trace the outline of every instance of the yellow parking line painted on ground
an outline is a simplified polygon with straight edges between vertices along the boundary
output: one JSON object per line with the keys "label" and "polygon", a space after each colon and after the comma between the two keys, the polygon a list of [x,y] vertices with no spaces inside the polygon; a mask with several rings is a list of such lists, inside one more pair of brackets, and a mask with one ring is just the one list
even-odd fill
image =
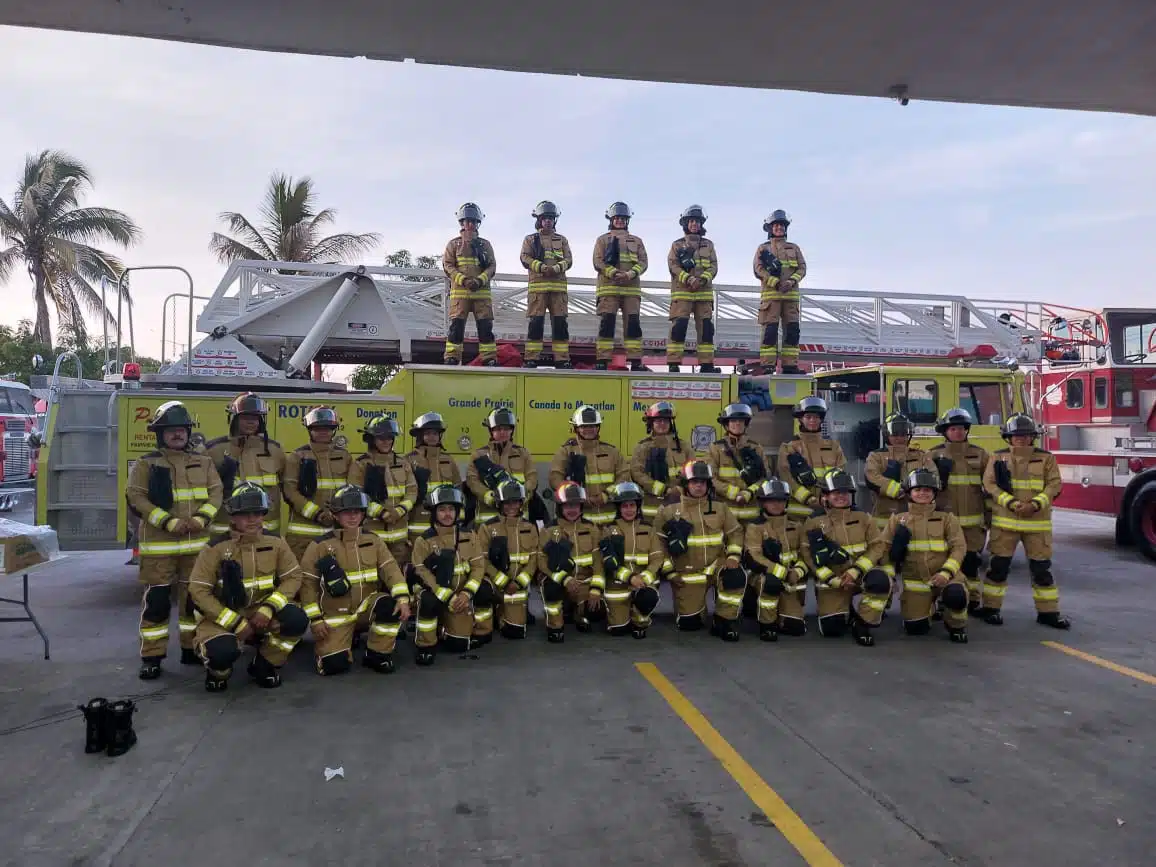
{"label": "yellow parking line painted on ground", "polygon": [[1156,676],[1134,669],[1130,668],[1076,649],[1055,641],[1043,641],[1042,644],[1046,646],[1120,674],[1131,677],[1140,681],[1156,686]]}
{"label": "yellow parking line painted on ground", "polygon": [[815,867],[842,867],[842,864],[789,806],[757,773],[723,737],[700,711],[651,663],[636,663],[636,668],[669,704],[674,711],[717,759],[750,798],[800,854],[808,865]]}

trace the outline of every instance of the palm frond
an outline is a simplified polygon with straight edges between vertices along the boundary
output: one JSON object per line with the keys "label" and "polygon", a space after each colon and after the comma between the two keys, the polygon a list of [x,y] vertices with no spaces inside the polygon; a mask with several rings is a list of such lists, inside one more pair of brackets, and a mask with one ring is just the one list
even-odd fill
{"label": "palm frond", "polygon": [[365,233],[361,234],[343,233],[320,239],[304,252],[303,262],[335,262],[352,261],[374,250],[381,243],[381,235],[377,233]]}
{"label": "palm frond", "polygon": [[22,259],[22,249],[14,245],[0,251],[0,284],[6,283],[11,276],[16,266]]}
{"label": "palm frond", "polygon": [[[262,260],[271,261],[277,258],[267,251],[263,253],[230,237],[214,232],[211,237],[209,247],[211,251],[223,265],[239,260]],[[260,246],[264,247],[263,241]]]}
{"label": "palm frond", "polygon": [[254,225],[242,214],[235,212],[223,212],[218,218],[227,223],[229,231],[238,236],[238,240],[213,232],[210,243],[210,249],[224,265],[236,258],[221,258],[219,239],[223,239],[258,255],[242,257],[270,260],[275,260],[277,257],[268,241]]}
{"label": "palm frond", "polygon": [[127,247],[138,241],[141,236],[141,230],[129,216],[117,210],[99,207],[86,207],[73,210],[57,217],[48,223],[48,231],[53,236],[83,243],[110,241]]}

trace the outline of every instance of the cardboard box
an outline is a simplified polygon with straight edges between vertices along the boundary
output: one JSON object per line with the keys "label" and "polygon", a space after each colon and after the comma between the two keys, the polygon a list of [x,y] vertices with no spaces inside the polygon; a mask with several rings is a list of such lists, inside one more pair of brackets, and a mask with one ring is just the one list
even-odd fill
{"label": "cardboard box", "polygon": [[55,530],[46,526],[31,526],[12,521],[0,519],[0,573],[15,574],[25,569],[49,561],[60,554]]}

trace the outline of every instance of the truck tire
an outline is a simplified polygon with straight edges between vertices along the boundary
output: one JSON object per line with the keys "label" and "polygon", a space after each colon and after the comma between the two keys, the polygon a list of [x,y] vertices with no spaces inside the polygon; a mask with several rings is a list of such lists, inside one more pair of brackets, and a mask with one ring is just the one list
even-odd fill
{"label": "truck tire", "polygon": [[1132,501],[1129,520],[1133,542],[1141,554],[1156,562],[1156,481],[1148,483],[1138,491]]}

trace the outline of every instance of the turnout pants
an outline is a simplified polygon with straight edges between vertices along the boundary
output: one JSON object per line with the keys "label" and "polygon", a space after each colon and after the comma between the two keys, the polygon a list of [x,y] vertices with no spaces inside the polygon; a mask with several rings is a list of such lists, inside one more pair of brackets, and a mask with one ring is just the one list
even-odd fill
{"label": "turnout pants", "polygon": [[615,632],[625,631],[630,626],[646,629],[652,624],[650,613],[642,613],[633,603],[635,589],[630,584],[617,581],[610,581],[604,594],[607,616],[608,631]]}
{"label": "turnout pants", "polygon": [[675,614],[679,619],[693,617],[705,613],[707,592],[711,582],[705,571],[695,571],[679,572],[675,571],[668,575],[674,602]]}
{"label": "turnout pants", "polygon": [[544,352],[543,344],[545,324],[545,318],[548,312],[551,319],[551,347],[555,361],[569,361],[568,296],[567,291],[535,291],[531,283],[528,296],[527,307],[528,328],[524,354],[525,360],[539,360]]}
{"label": "turnout pants", "polygon": [[563,630],[565,622],[564,611],[568,605],[572,610],[575,622],[587,622],[586,603],[590,597],[591,580],[572,578],[560,586],[549,577],[544,577],[541,581],[540,586],[546,618],[546,626],[548,630]]}
{"label": "turnout pants", "polygon": [[[820,632],[825,636],[838,636],[844,633],[850,616],[853,610],[857,617],[869,626],[876,626],[880,624],[891,595],[891,585],[889,581],[887,589],[880,592],[869,592],[858,587],[836,589],[822,584],[817,584],[816,591]],[[874,570],[877,576],[886,576],[878,570]]]}
{"label": "turnout pants", "polygon": [[1037,613],[1059,612],[1058,589],[1051,571],[1052,535],[1051,531],[1029,532],[1018,532],[993,526],[989,540],[990,561],[987,575],[982,587],[982,607],[999,611],[1002,607],[1012,559],[1018,545],[1022,543],[1029,563],[1033,599]]}
{"label": "turnout pants", "polygon": [[753,578],[751,582],[757,593],[758,599],[757,619],[760,626],[775,626],[786,634],[802,634],[806,631],[804,614],[806,583],[792,584],[786,579],[781,580],[769,575],[758,575]]}
{"label": "turnout pants", "polygon": [[506,589],[513,589],[513,592],[507,592],[499,593],[494,616],[498,619],[499,630],[505,635],[524,636],[527,628],[528,589],[521,588],[512,580]]}
{"label": "turnout pants", "polygon": [[416,622],[417,632],[415,643],[417,647],[427,649],[436,647],[440,640],[455,651],[468,649],[475,624],[474,613],[471,606],[461,613],[456,613],[451,610],[448,603],[442,605],[427,587],[421,585],[416,594],[417,618]]}
{"label": "turnout pants", "polygon": [[[382,654],[393,654],[400,628],[400,620],[393,613],[397,601],[388,593],[378,591],[367,595],[354,613],[325,613],[324,620],[330,631],[325,639],[315,642],[316,667],[319,673],[326,674],[337,669],[346,670],[353,662],[352,645],[356,633],[368,630],[369,634],[366,643],[366,650]],[[340,657],[335,666],[333,657]]]}
{"label": "turnout pants", "polygon": [[466,325],[470,314],[473,314],[477,329],[480,355],[485,361],[496,360],[497,348],[493,333],[493,312],[491,296],[488,290],[461,296],[451,292],[449,314],[449,327],[445,345],[444,361],[461,361]]}
{"label": "turnout pants", "polygon": [[982,595],[982,580],[979,575],[979,571],[982,564],[982,552],[985,546],[987,533],[983,526],[963,528],[967,546],[967,552],[962,562],[961,573],[966,581],[970,603],[980,604]]}
{"label": "turnout pants", "polygon": [[[225,666],[218,660],[229,659],[234,661],[239,658],[243,650],[239,640],[233,633],[210,620],[203,619],[196,625],[195,638],[195,647],[198,654],[205,662],[207,669],[220,679],[227,679],[233,671],[232,661]],[[265,630],[254,630],[254,640],[258,648],[258,654],[276,669],[283,666],[300,637],[281,637],[279,621],[274,616]],[[248,607],[239,613],[248,620],[253,617],[261,606],[257,604]]]}
{"label": "turnout pants", "polygon": [[[760,362],[765,365],[776,365],[780,356],[784,365],[796,365],[799,357],[800,321],[801,315],[798,289],[791,292],[778,292],[774,290],[764,290],[761,298],[758,321],[763,328],[760,352]],[[778,347],[780,322],[783,327],[781,352]]]}
{"label": "turnout pants", "polygon": [[928,632],[936,600],[943,600],[942,612],[945,626],[949,629],[965,629],[968,621],[967,602],[967,581],[961,576],[954,579],[942,588],[933,587],[928,581],[904,578],[901,599],[901,615],[905,625],[910,632],[914,626]]}
{"label": "turnout pants", "polygon": [[683,359],[685,339],[692,314],[695,321],[697,344],[697,359],[700,365],[712,365],[714,360],[714,343],[713,303],[708,293],[706,300],[671,300],[669,315],[671,323],[671,329],[667,344],[667,362],[672,364],[679,363]]}
{"label": "turnout pants", "polygon": [[142,598],[139,632],[141,641],[140,654],[142,658],[164,658],[167,654],[172,603],[172,585],[176,584],[179,639],[182,650],[194,648],[194,633],[197,627],[191,600],[188,591],[188,579],[196,560],[197,554],[171,556],[142,556],[140,564],[140,581],[146,585]]}
{"label": "turnout pants", "polygon": [[597,312],[600,317],[600,322],[596,345],[596,361],[609,361],[613,358],[617,313],[621,310],[624,323],[624,337],[623,342],[626,358],[631,361],[642,361],[642,331],[640,319],[641,297],[639,290],[635,290],[636,294],[601,294],[596,297]]}

